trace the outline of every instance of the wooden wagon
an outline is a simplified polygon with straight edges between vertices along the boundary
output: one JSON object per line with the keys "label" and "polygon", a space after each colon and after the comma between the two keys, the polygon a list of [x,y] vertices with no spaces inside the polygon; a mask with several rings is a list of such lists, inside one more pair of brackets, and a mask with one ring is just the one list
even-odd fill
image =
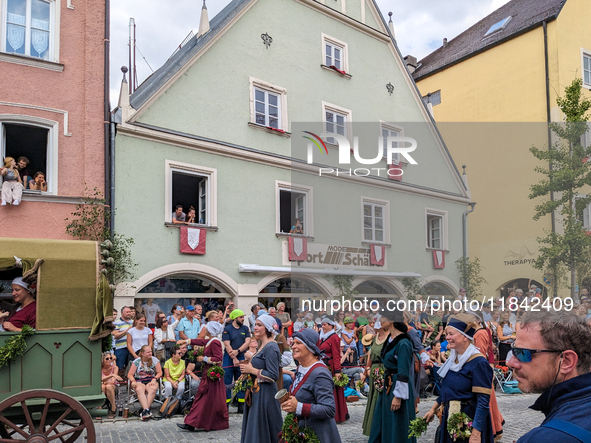
{"label": "wooden wagon", "polygon": [[[37,266],[36,277],[36,332],[26,339],[26,349],[23,355],[0,368],[0,442],[19,442],[42,443],[53,441],[73,443],[84,433],[89,443],[95,443],[95,431],[89,409],[102,405],[105,399],[101,391],[101,338],[109,335],[112,312],[112,299],[108,283],[101,271],[101,245],[95,242],[18,239],[0,239],[0,282],[4,283],[4,305],[10,298],[6,283]],[[17,334],[13,332],[0,332],[0,347]]]}

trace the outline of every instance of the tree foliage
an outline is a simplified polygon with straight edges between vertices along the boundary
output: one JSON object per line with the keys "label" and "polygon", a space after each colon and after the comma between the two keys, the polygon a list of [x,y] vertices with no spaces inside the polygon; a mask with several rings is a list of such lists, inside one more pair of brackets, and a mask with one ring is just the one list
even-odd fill
{"label": "tree foliage", "polygon": [[407,299],[416,299],[416,296],[420,294],[420,291],[425,282],[418,277],[406,277],[401,279]]}
{"label": "tree foliage", "polygon": [[352,283],[354,279],[354,276],[348,275],[333,275],[333,285],[337,290],[337,294],[336,294],[338,298],[343,297],[351,301],[358,295],[358,291],[354,290]]}
{"label": "tree foliage", "polygon": [[534,221],[555,212],[561,215],[559,220],[563,227],[563,233],[546,231],[546,236],[537,239],[539,244],[539,255],[534,264],[535,268],[542,270],[551,269],[556,281],[561,280],[559,273],[564,266],[571,272],[571,292],[574,296],[575,276],[575,269],[591,251],[591,237],[584,232],[581,214],[585,207],[591,203],[591,195],[582,195],[578,193],[586,186],[591,186],[591,162],[589,158],[591,150],[581,145],[581,137],[588,129],[587,123],[591,102],[582,96],[582,79],[575,79],[565,90],[565,96],[557,99],[557,104],[565,116],[565,121],[560,123],[553,122],[549,124],[551,130],[560,140],[554,143],[547,149],[539,149],[532,145],[530,152],[538,159],[551,166],[537,166],[534,170],[544,176],[538,183],[531,186],[529,199],[544,198],[542,202],[535,206]]}
{"label": "tree foliage", "polygon": [[108,207],[101,191],[95,187],[92,191],[85,187],[85,195],[83,203],[77,205],[70,217],[64,219],[69,222],[66,228],[66,233],[77,239],[102,242],[109,239],[114,244],[109,256],[114,259],[114,266],[106,267],[108,280],[115,285],[121,282],[135,279],[135,271],[137,264],[131,258],[131,248],[134,243],[133,239],[118,233],[112,235],[108,224],[111,214],[110,208]]}
{"label": "tree foliage", "polygon": [[482,266],[478,257],[470,259],[469,257],[460,257],[455,263],[460,275],[461,281],[466,291],[466,296],[470,299],[475,299],[482,296],[482,286],[488,282],[481,276]]}

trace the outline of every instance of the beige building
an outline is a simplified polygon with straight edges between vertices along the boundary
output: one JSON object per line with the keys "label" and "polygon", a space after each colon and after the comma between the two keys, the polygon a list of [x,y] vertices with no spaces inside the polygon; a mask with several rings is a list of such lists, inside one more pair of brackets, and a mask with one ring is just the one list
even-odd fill
{"label": "beige building", "polygon": [[[529,199],[530,186],[543,176],[534,171],[535,166],[542,166],[528,150],[533,145],[540,148],[548,144],[547,122],[563,120],[555,100],[575,78],[582,78],[586,96],[591,97],[591,11],[589,0],[512,0],[459,35],[417,63],[410,57],[405,58],[425,100],[428,104],[457,164],[466,164],[472,196],[477,205],[469,220],[470,256],[479,257],[484,268],[483,276],[488,282],[484,289],[487,297],[506,292],[506,287],[519,287],[526,290],[530,279],[538,286],[544,285],[544,275],[530,265],[538,255],[537,238],[554,229],[560,231],[560,222],[549,217],[536,221],[532,219],[537,201]],[[587,135],[584,141],[588,145],[591,138]]]}

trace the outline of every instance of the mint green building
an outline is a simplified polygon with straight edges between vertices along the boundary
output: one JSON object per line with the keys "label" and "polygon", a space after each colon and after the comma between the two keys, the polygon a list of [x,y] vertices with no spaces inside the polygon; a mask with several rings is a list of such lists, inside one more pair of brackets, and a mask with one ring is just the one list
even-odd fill
{"label": "mint green building", "polygon": [[[231,297],[247,314],[260,297],[266,305],[286,301],[289,309],[300,306],[303,300],[323,300],[335,296],[334,275],[351,275],[360,297],[385,298],[404,297],[402,277],[420,277],[428,295],[455,295],[460,280],[454,262],[463,255],[462,219],[471,201],[467,185],[459,173],[405,65],[388,25],[373,0],[234,0],[209,22],[204,8],[198,35],[190,40],[129,97],[124,83],[117,115],[115,171],[115,231],[135,239],[133,255],[139,266],[136,280],[118,286],[114,304],[119,307],[150,298],[168,314],[172,302],[193,298],[205,303]],[[187,225],[172,223],[177,204],[185,215],[194,207],[194,223]],[[416,149],[406,155],[394,152],[388,160],[388,148],[410,147],[412,143],[387,137],[405,137],[416,141]],[[358,137],[361,160],[351,153],[351,163],[341,162]]]}

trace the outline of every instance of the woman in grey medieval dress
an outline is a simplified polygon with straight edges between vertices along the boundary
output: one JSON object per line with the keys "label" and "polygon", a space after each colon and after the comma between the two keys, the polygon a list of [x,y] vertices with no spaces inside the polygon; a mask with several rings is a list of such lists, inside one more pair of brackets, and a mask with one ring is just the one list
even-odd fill
{"label": "woman in grey medieval dress", "polygon": [[290,390],[291,397],[282,404],[282,409],[287,412],[295,414],[298,419],[299,428],[311,427],[321,443],[342,443],[339,435],[334,417],[336,412],[332,374],[325,364],[319,360],[321,352],[316,345],[320,335],[312,329],[307,328],[293,334],[293,356],[300,364]]}
{"label": "woman in grey medieval dress", "polygon": [[245,397],[245,405],[242,428],[241,443],[277,443],[279,439],[278,435],[281,431],[282,417],[279,402],[274,398],[277,391],[277,386],[276,382],[279,376],[279,371],[281,356],[278,344],[274,341],[274,337],[278,332],[277,324],[274,318],[267,313],[257,318],[254,329],[254,338],[260,342],[259,349],[249,362],[242,362],[240,366],[242,374],[249,374],[253,381],[253,386],[247,390]]}

